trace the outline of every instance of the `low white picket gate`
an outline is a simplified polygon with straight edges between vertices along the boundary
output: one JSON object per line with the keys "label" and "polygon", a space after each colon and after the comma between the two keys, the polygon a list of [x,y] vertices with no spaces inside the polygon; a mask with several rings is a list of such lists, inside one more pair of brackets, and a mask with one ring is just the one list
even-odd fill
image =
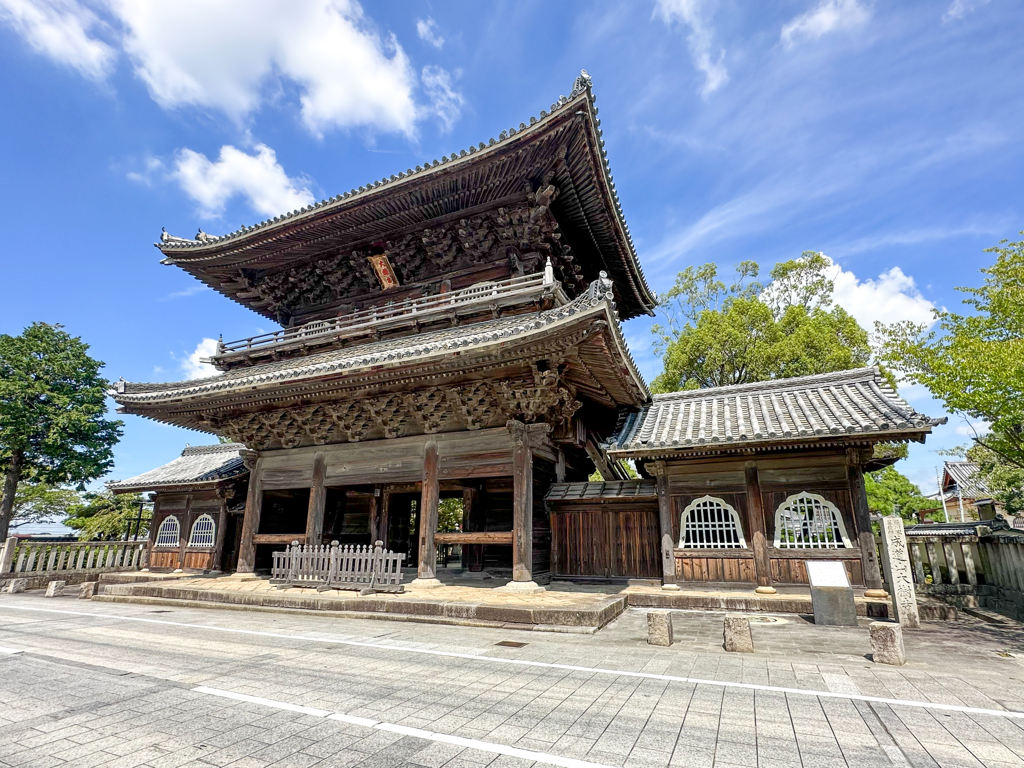
{"label": "low white picket gate", "polygon": [[9,537],[0,552],[0,576],[69,572],[91,570],[137,570],[143,567],[148,544],[144,541],[107,541],[73,542],[22,541],[14,537]]}
{"label": "low white picket gate", "polygon": [[406,555],[385,550],[382,541],[377,541],[374,546],[340,545],[336,540],[329,545],[309,545],[294,541],[286,550],[273,553],[271,583],[279,587],[316,587],[318,591],[333,589],[354,589],[365,595],[375,592],[402,592],[402,563]]}

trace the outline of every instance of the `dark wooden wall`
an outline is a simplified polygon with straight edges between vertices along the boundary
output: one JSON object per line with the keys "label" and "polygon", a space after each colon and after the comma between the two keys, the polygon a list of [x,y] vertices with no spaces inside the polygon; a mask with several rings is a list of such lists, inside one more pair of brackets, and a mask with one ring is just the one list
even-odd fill
{"label": "dark wooden wall", "polygon": [[[180,567],[185,570],[208,570],[214,567],[215,547],[188,547],[187,543],[194,521],[203,514],[208,514],[218,523],[222,501],[214,490],[190,493],[179,492],[171,493],[156,493],[154,500],[154,514],[150,525],[149,556],[149,568],[153,570],[174,570]],[[161,523],[169,515],[175,515],[180,523],[179,546],[172,548],[155,548],[156,535]]]}
{"label": "dark wooden wall", "polygon": [[660,575],[660,562],[657,501],[635,502],[613,504],[581,503],[563,505],[551,511],[551,568],[554,575],[577,576],[656,578]]}

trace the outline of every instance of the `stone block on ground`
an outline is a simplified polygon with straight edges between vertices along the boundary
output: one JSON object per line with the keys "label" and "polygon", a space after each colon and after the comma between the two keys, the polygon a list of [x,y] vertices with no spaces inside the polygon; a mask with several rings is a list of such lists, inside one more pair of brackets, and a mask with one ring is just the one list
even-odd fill
{"label": "stone block on ground", "polygon": [[91,599],[97,592],[97,588],[98,582],[92,581],[82,582],[80,586],[79,597],[81,599]]}
{"label": "stone block on ground", "polygon": [[18,578],[10,581],[7,587],[6,591],[10,593],[22,593],[26,591],[28,584],[28,579],[24,578]]}
{"label": "stone block on ground", "polygon": [[674,640],[671,614],[667,611],[650,611],[647,615],[648,636],[647,640],[648,644],[667,647],[671,646]]}
{"label": "stone block on ground", "polygon": [[901,666],[905,664],[906,658],[901,625],[897,623],[883,622],[872,622],[869,626],[873,663]]}
{"label": "stone block on ground", "polygon": [[726,616],[724,620],[724,647],[727,652],[737,652],[752,653],[754,649],[748,616]]}
{"label": "stone block on ground", "polygon": [[61,580],[53,580],[48,583],[45,594],[46,597],[54,597],[63,595],[66,584],[66,582]]}

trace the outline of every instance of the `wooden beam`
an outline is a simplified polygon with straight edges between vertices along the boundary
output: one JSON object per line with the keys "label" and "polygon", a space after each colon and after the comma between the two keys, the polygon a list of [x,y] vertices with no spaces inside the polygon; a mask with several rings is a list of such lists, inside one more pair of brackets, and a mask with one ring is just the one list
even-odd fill
{"label": "wooden beam", "polygon": [[384,537],[381,536],[381,520],[383,495],[382,486],[378,484],[374,486],[374,492],[371,501],[371,505],[369,513],[369,528],[371,544],[375,544],[379,540],[383,541]]}
{"label": "wooden beam", "polygon": [[847,470],[854,513],[854,521],[857,529],[858,543],[860,548],[866,596],[871,597],[885,595],[872,528],[864,478],[859,449],[852,447],[847,449]]}
{"label": "wooden beam", "polygon": [[757,463],[749,460],[744,466],[747,507],[747,523],[750,531],[751,545],[754,555],[755,576],[757,580],[757,592],[772,594],[776,591],[772,585],[770,558],[769,556],[762,494],[759,477]]}
{"label": "wooden beam", "polygon": [[305,543],[313,545],[320,545],[322,540],[323,532],[326,491],[324,484],[326,473],[326,459],[324,451],[319,451],[314,454],[313,466],[305,535]]}
{"label": "wooden beam", "polygon": [[185,555],[187,544],[191,531],[191,521],[190,519],[193,496],[190,492],[186,497],[185,509],[181,516],[181,524],[179,530],[179,556],[177,570],[183,570],[185,562]]}
{"label": "wooden beam", "polygon": [[[463,531],[472,534],[483,532],[485,527],[482,487],[471,484],[464,487],[463,492]],[[469,571],[477,573],[483,571],[483,545],[487,542],[466,542],[463,547],[464,559],[464,565]]]}
{"label": "wooden beam", "polygon": [[647,465],[647,470],[656,477],[659,509],[659,535],[662,570],[662,588],[666,590],[678,590],[676,571],[675,544],[673,533],[673,516],[667,467],[664,461],[658,461]]}
{"label": "wooden beam", "polygon": [[264,534],[256,534],[254,537],[254,544],[290,544],[296,541],[300,543],[304,543],[305,533],[298,533]]}
{"label": "wooden beam", "polygon": [[435,569],[436,557],[435,537],[438,521],[439,487],[438,482],[438,445],[435,439],[429,439],[424,447],[423,474],[420,508],[419,512],[420,518],[419,557],[417,580],[436,581]]}
{"label": "wooden beam", "polygon": [[223,570],[224,550],[228,520],[226,491],[227,493],[227,489],[222,488],[218,490],[218,495],[220,499],[220,506],[216,524],[215,545],[215,549],[211,565],[213,570],[219,572]]}
{"label": "wooden beam", "polygon": [[239,554],[237,572],[242,573],[253,573],[255,564],[255,545],[254,538],[259,528],[263,498],[262,485],[262,458],[257,458],[254,466],[250,473],[249,484],[243,521],[241,540],[239,546]]}
{"label": "wooden beam", "polygon": [[510,531],[489,531],[483,532],[439,533],[435,534],[435,542],[442,543],[472,545],[495,544],[509,545],[514,543],[514,533]]}

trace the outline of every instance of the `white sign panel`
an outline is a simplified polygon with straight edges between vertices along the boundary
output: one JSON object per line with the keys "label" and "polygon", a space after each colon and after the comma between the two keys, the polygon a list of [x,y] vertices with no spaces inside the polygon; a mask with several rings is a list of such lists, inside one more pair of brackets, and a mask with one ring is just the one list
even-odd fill
{"label": "white sign panel", "polygon": [[815,561],[805,561],[805,566],[811,587],[844,587],[849,588],[850,584],[846,570],[841,561]]}

